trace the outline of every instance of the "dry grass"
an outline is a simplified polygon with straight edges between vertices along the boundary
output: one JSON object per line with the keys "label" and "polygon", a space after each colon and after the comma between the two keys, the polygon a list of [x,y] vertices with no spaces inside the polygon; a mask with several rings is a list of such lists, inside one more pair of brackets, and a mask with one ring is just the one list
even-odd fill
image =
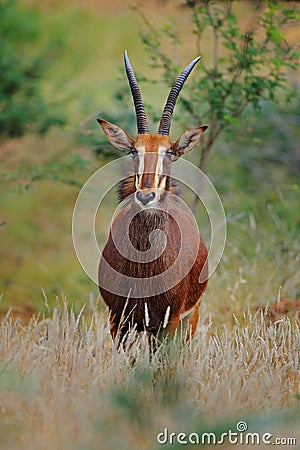
{"label": "dry grass", "polygon": [[[34,185],[29,193],[17,196],[4,187],[0,193],[2,231],[1,252],[2,259],[1,286],[3,301],[1,312],[11,305],[15,311],[0,317],[0,448],[4,450],[68,450],[157,449],[156,435],[166,427],[172,432],[226,431],[240,420],[247,420],[250,431],[271,432],[280,436],[296,436],[300,444],[297,410],[300,401],[299,378],[299,284],[297,267],[299,263],[298,215],[299,191],[294,180],[287,178],[282,185],[247,192],[238,184],[240,165],[225,153],[211,171],[219,186],[228,216],[228,244],[220,267],[211,281],[202,306],[203,317],[193,340],[184,343],[180,338],[169,344],[163,343],[152,356],[144,339],[135,340],[127,352],[115,349],[110,337],[106,317],[97,306],[87,305],[80,317],[65,302],[44,316],[32,317],[33,312],[42,308],[42,285],[50,300],[62,290],[68,294],[78,311],[87,292],[97,292],[97,287],[87,280],[75,258],[70,231],[72,211],[77,193],[73,187],[47,182]],[[25,4],[32,4],[41,9],[41,25],[47,31],[43,39],[50,42],[61,26],[71,30],[60,64],[53,66],[44,88],[48,94],[60,92],[57,86],[63,86],[63,95],[74,98],[69,107],[71,130],[89,116],[114,105],[113,95],[119,82],[118,68],[124,48],[128,49],[138,70],[157,78],[147,64],[147,56],[138,37],[141,24],[136,14],[126,8],[120,0],[78,2],[47,0],[38,5],[34,0],[21,0]],[[70,132],[54,130],[45,137],[30,136],[1,145],[3,171],[13,171],[23,164],[39,164],[76,152],[91,160],[91,150],[78,144],[74,150]],[[179,51],[179,61],[192,59],[195,50],[191,36],[191,21],[185,9],[175,9],[173,1],[157,2],[153,0],[144,6],[154,24],[164,24],[170,16],[181,29],[182,47]],[[154,107],[166,94],[154,86],[143,86],[144,98]],[[244,6],[239,4],[241,21],[249,22]],[[209,39],[203,56],[209,61],[212,45]],[[267,311],[266,304],[280,300],[280,285],[284,299]],[[88,179],[89,173],[83,172],[80,177]],[[27,317],[20,322],[16,315]]]}
{"label": "dry grass", "polygon": [[272,323],[260,312],[246,315],[243,322],[217,330],[207,317],[202,320],[194,339],[184,343],[179,337],[171,343],[163,342],[152,356],[143,337],[133,341],[129,351],[118,350],[111,341],[106,319],[95,306],[87,306],[85,311],[76,316],[63,301],[62,306],[57,305],[51,316],[31,319],[27,325],[23,325],[9,314],[2,319],[0,345],[1,358],[0,383],[1,424],[0,447],[4,449],[126,449],[157,449],[156,435],[166,427],[171,431],[196,432],[207,431],[208,427],[219,432],[235,424],[237,420],[246,420],[252,431],[271,432],[295,436],[295,409],[299,400],[299,322],[286,317]]}

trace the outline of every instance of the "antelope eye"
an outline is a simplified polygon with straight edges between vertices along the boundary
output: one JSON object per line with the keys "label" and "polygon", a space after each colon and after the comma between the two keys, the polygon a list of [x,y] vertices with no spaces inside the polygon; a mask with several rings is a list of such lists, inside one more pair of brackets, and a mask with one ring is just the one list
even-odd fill
{"label": "antelope eye", "polygon": [[134,157],[135,156],[139,153],[138,152],[137,150],[133,148],[129,153],[130,155]]}
{"label": "antelope eye", "polygon": [[172,159],[175,155],[175,153],[171,150],[173,149],[168,149],[166,152],[166,156],[170,159]]}

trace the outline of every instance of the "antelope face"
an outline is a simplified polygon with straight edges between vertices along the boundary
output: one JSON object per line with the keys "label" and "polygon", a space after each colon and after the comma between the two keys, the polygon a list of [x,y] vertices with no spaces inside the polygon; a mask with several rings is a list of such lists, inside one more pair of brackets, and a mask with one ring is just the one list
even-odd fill
{"label": "antelope face", "polygon": [[125,150],[132,157],[135,175],[135,200],[140,207],[145,208],[155,206],[160,200],[164,192],[169,190],[170,184],[170,178],[171,164],[175,161],[183,154],[191,150],[199,141],[203,133],[207,127],[203,126],[191,129],[182,134],[175,143],[171,143],[169,135],[165,135],[157,134],[153,135],[149,133],[139,134],[135,140],[121,128],[104,120],[99,119],[98,121],[111,144],[115,147],[121,150]]}
{"label": "antelope face", "polygon": [[133,160],[135,175],[135,200],[142,208],[154,206],[159,202],[162,194],[167,189],[167,178],[170,174],[172,153],[171,155],[171,144],[168,136],[163,136],[147,134],[140,134],[134,144],[134,149],[131,153]]}
{"label": "antelope face", "polygon": [[170,177],[171,163],[176,160],[183,154],[191,150],[199,141],[203,133],[207,127],[203,126],[191,129],[183,133],[175,143],[170,142],[169,133],[172,115],[179,93],[184,83],[195,65],[201,59],[199,57],[192,61],[179,76],[171,90],[165,105],[157,134],[150,134],[148,127],[147,117],[138,85],[127,55],[126,50],[124,56],[126,71],[134,102],[136,112],[138,133],[135,140],[121,128],[102,119],[97,119],[110,143],[115,147],[126,152],[132,156],[135,175],[135,193],[134,200],[142,208],[154,207],[161,199],[164,192],[169,190],[170,184]]}

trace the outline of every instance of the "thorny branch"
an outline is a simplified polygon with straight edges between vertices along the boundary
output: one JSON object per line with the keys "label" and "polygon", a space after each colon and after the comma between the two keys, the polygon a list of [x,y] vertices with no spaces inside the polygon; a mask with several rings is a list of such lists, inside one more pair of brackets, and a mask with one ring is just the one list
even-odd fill
{"label": "thorny branch", "polygon": [[[235,124],[249,104],[258,109],[260,100],[264,98],[273,99],[275,90],[286,86],[283,74],[286,67],[295,68],[298,63],[297,46],[290,46],[284,38],[281,31],[283,26],[290,20],[288,16],[290,9],[286,10],[284,5],[279,6],[272,1],[257,0],[244,32],[242,32],[232,9],[233,1],[229,0],[222,2],[203,0],[196,1],[186,0],[186,6],[190,9],[195,27],[194,31],[197,54],[202,54],[202,44],[205,30],[210,30],[213,37],[213,43],[212,68],[206,61],[201,61],[200,70],[205,76],[184,92],[191,92],[189,97],[181,97],[181,104],[184,110],[196,123],[201,121],[201,115],[203,111],[199,112],[199,105],[195,99],[199,98],[208,108],[209,122],[209,128],[201,143],[201,155],[198,167],[205,172],[207,168],[209,156],[214,143],[225,129]],[[174,81],[174,68],[170,59],[166,55],[158,38],[158,30],[154,28],[142,12],[137,8],[139,14],[149,31],[144,34],[144,42],[155,54],[150,56],[154,62],[154,67],[163,67],[166,81]],[[193,102],[188,99],[193,97]]]}

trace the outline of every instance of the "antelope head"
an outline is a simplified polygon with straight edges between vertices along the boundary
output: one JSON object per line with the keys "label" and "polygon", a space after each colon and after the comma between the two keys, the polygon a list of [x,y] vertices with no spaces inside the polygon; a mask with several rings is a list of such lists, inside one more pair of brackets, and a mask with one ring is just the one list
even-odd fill
{"label": "antelope head", "polygon": [[152,135],[149,131],[147,117],[137,81],[126,52],[125,50],[124,57],[125,67],[135,107],[138,133],[136,139],[134,139],[120,127],[111,123],[101,119],[97,119],[110,143],[116,148],[125,151],[132,156],[134,169],[134,200],[141,208],[154,207],[163,198],[163,194],[171,189],[170,173],[171,169],[171,163],[175,161],[182,155],[190,151],[199,141],[207,126],[201,126],[187,130],[180,136],[176,142],[171,142],[169,134],[170,130],[172,114],[180,91],[193,68],[200,59],[200,56],[193,60],[182,72],[174,84],[167,99],[157,133]]}

